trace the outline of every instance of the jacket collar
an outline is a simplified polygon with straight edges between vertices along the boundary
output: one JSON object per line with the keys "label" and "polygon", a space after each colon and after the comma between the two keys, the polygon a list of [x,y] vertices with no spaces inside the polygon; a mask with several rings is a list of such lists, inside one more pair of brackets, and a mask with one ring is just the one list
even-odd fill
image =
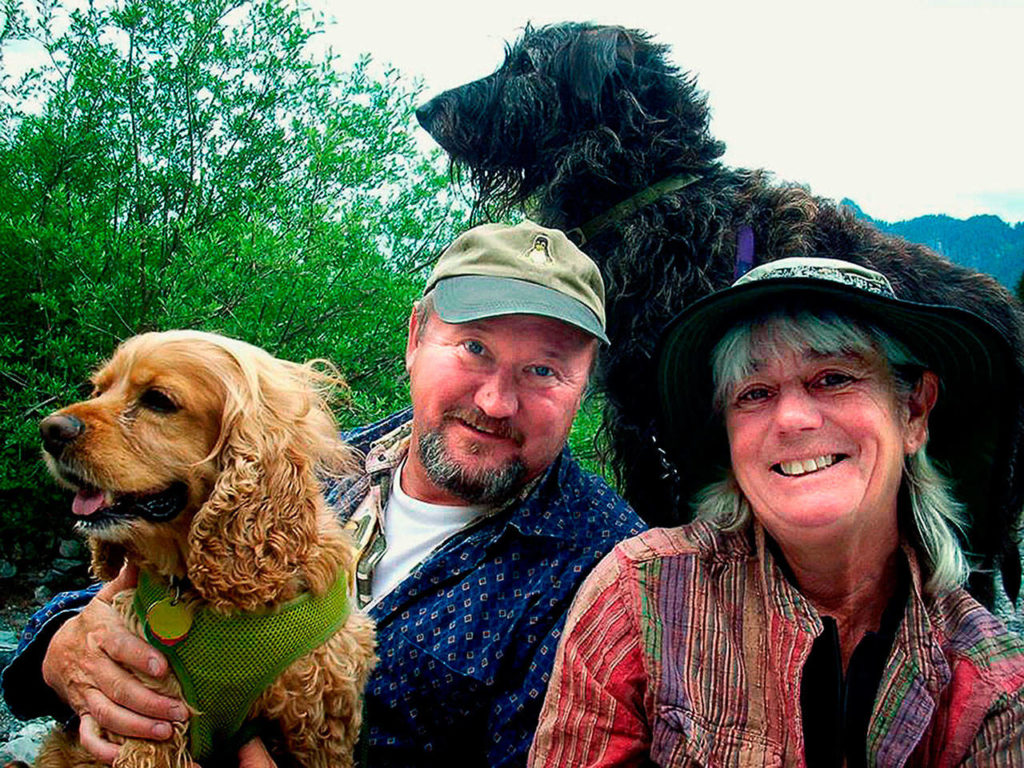
{"label": "jacket collar", "polygon": [[[889,733],[889,726],[879,726],[877,721],[899,721],[902,735],[899,742],[885,747],[903,752],[899,757],[887,753],[885,762],[901,766],[927,730],[941,693],[951,680],[951,669],[934,634],[923,589],[923,579],[917,553],[909,543],[902,541],[901,546],[910,576],[909,597],[879,687],[868,732],[869,765],[874,763],[880,744],[872,741],[872,733]],[[751,551],[755,552],[761,565],[761,576],[767,609],[781,615],[815,637],[822,631],[822,623],[814,607],[786,577],[762,526],[754,520]]]}

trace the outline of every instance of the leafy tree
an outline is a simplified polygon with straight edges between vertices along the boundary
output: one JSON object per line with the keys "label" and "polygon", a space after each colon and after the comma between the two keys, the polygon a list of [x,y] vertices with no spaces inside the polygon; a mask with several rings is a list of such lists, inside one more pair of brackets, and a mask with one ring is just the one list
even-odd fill
{"label": "leafy tree", "polygon": [[47,61],[23,76],[0,78],[0,432],[4,435],[0,457],[0,543],[31,534],[44,540],[67,506],[40,466],[36,423],[45,413],[84,394],[86,374],[123,339],[140,331],[178,327],[204,328],[248,340],[290,360],[324,356],[336,362],[355,387],[342,421],[351,425],[381,414],[404,399],[402,359],[406,313],[424,278],[423,270],[463,222],[462,209],[451,201],[439,159],[418,154],[410,130],[415,93],[392,70],[374,78],[365,59],[343,71],[331,54],[314,59],[307,48],[322,23],[281,0],[137,0],[67,9],[55,0],[40,0],[28,15],[16,0],[3,0],[0,41],[36,41]]}

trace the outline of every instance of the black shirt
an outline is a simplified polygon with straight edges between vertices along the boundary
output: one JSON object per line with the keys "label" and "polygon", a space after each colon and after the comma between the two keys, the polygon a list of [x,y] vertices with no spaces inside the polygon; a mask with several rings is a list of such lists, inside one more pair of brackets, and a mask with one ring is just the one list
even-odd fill
{"label": "black shirt", "polygon": [[866,633],[854,650],[844,677],[836,620],[822,615],[823,631],[816,639],[804,667],[801,685],[801,701],[806,763],[809,768],[841,767],[845,757],[847,768],[866,768],[866,735],[873,706],[889,654],[905,610],[909,593],[909,578],[905,564],[901,569],[899,583],[883,614],[878,631]]}

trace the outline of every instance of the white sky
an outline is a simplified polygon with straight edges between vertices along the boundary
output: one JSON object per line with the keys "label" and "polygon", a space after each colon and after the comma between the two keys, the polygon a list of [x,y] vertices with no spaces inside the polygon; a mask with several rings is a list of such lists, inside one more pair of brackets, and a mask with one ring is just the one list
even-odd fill
{"label": "white sky", "polygon": [[[1011,223],[1024,221],[1024,42],[1024,0],[575,0],[294,0],[325,11],[334,21],[323,41],[349,61],[362,51],[425,83],[423,98],[490,73],[502,62],[505,41],[514,41],[527,20],[539,24],[569,20],[619,24],[644,29],[671,46],[675,64],[698,75],[698,84],[709,93],[715,135],[727,143],[726,163],[771,169],[780,179],[808,184],[817,195],[854,200],[871,216],[892,222],[932,212],[961,217],[992,213]],[[17,44],[6,49],[5,65],[11,73],[29,64],[28,50]],[[435,146],[421,130],[423,146]]]}
{"label": "white sky", "polygon": [[990,212],[1011,223],[1024,220],[1024,87],[1024,0],[845,0],[703,0],[561,0],[389,2],[381,0],[312,0],[338,22],[327,35],[336,52],[346,55],[362,50],[425,82],[424,97],[490,73],[502,61],[504,41],[514,41],[525,22],[594,21],[643,28],[671,46],[675,64],[698,75],[698,84],[709,93],[715,135],[727,143],[727,163],[771,169],[782,179],[807,183],[817,195],[855,200],[871,217],[894,221],[929,213],[946,213],[960,218]]}

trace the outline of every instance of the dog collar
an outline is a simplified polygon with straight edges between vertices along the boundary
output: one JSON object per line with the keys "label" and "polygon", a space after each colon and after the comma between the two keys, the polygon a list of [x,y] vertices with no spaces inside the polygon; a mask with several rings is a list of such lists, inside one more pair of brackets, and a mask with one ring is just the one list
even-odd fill
{"label": "dog collar", "polygon": [[696,173],[667,178],[653,184],[614,206],[605,212],[577,227],[567,230],[566,235],[578,246],[582,246],[610,224],[637,211],[669,193],[685,188],[700,178]]}

